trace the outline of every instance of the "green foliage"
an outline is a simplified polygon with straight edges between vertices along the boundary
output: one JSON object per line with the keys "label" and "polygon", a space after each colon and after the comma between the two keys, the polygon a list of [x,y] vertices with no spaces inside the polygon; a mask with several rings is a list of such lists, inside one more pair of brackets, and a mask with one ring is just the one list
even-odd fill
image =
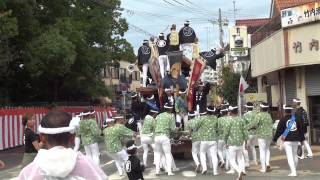
{"label": "green foliage", "polygon": [[27,69],[33,77],[37,78],[39,76],[45,75],[48,79],[52,78],[57,79],[55,78],[60,78],[64,76],[71,71],[70,67],[74,64],[76,54],[74,45],[64,37],[60,35],[58,31],[54,29],[48,30],[50,31],[45,32],[28,44],[26,55],[27,60],[25,65]]}
{"label": "green foliage", "polygon": [[225,67],[222,71],[222,85],[218,87],[217,94],[227,100],[230,104],[237,105],[238,95],[239,90],[239,86],[240,74],[234,73],[229,67]]}
{"label": "green foliage", "polygon": [[[120,60],[134,61],[134,55],[132,46],[123,38],[124,34],[128,29],[128,25],[125,19],[121,18],[120,0],[101,0],[97,1],[79,0],[58,0],[54,1],[42,0],[0,0],[0,38],[6,37],[6,41],[5,45],[7,49],[2,48],[4,41],[1,41],[0,64],[9,64],[9,69],[3,75],[7,82],[6,87],[10,93],[9,95],[12,102],[33,101],[69,101],[88,100],[109,94],[109,92],[100,76],[102,70],[108,64],[116,64]],[[23,69],[19,66],[23,64]]]}

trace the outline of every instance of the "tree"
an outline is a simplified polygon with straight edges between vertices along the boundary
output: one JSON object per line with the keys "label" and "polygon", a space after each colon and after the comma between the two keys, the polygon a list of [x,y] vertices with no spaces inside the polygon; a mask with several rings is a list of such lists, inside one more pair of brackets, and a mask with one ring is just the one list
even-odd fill
{"label": "tree", "polygon": [[10,79],[9,87],[11,100],[15,102],[28,101],[69,101],[90,100],[98,97],[107,95],[108,91],[101,78],[100,74],[107,64],[118,62],[120,60],[134,60],[133,48],[123,37],[128,28],[126,20],[121,17],[120,0],[59,0],[55,1],[41,0],[12,0],[4,2],[6,6],[5,10],[11,10],[13,18],[16,18],[18,26],[18,34],[9,39],[9,48],[12,53],[12,62],[24,65],[24,69],[15,70]]}
{"label": "tree", "polygon": [[8,95],[8,85],[7,80],[9,76],[10,72],[10,68],[9,68],[11,63],[12,57],[9,46],[9,38],[11,38],[17,35],[18,34],[17,23],[17,19],[14,17],[12,17],[12,11],[7,9],[4,0],[0,0],[0,85],[1,83],[0,90],[0,103],[5,103],[3,102],[7,101]]}
{"label": "tree", "polygon": [[64,80],[66,75],[71,72],[71,67],[74,63],[76,54],[74,45],[64,37],[60,35],[58,30],[54,29],[50,29],[42,34],[36,39],[28,44],[28,50],[26,53],[26,67],[32,76],[32,78],[38,78],[44,75],[48,80],[46,86],[53,90],[51,96],[55,101],[58,97],[58,92]]}
{"label": "tree", "polygon": [[221,86],[218,87],[217,94],[222,97],[230,103],[230,104],[237,105],[238,95],[239,90],[239,86],[240,74],[239,74],[232,72],[231,68],[229,67],[224,67],[222,70],[222,82]]}

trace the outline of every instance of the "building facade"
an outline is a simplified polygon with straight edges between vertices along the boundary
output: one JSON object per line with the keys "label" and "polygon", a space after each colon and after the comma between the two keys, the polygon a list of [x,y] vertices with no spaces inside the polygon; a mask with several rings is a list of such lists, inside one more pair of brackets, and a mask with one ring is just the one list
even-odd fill
{"label": "building facade", "polygon": [[292,99],[298,96],[302,101],[302,106],[309,112],[311,139],[313,143],[320,144],[320,55],[319,45],[320,37],[320,21],[316,21],[296,26],[281,28],[281,10],[295,6],[303,5],[311,1],[290,1],[278,0],[272,1],[271,16],[271,21],[265,26],[253,34],[252,40],[253,46],[251,50],[251,70],[252,76],[257,78],[258,92],[266,92],[268,101],[273,107],[282,107],[283,104],[292,104]]}

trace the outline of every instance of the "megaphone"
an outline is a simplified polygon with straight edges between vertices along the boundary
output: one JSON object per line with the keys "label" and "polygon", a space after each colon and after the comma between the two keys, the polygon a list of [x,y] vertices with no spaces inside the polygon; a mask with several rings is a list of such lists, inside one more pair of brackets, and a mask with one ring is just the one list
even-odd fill
{"label": "megaphone", "polygon": [[134,72],[134,68],[135,64],[129,64],[127,67],[127,69],[129,73],[133,73]]}

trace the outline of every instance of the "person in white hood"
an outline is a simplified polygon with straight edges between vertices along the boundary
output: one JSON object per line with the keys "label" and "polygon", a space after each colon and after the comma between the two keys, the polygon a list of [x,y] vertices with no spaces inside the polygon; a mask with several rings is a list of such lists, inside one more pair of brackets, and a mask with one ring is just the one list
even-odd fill
{"label": "person in white hood", "polygon": [[87,157],[80,152],[76,152],[71,148],[74,144],[75,134],[74,136],[75,129],[79,124],[79,118],[73,118],[68,113],[60,111],[51,111],[43,118],[39,127],[40,137],[46,148],[47,149],[40,149],[35,159],[20,172],[18,179],[21,180],[56,180],[60,179],[69,180],[81,180],[85,179],[106,180],[108,179],[107,175],[103,172],[101,168],[95,164],[92,160]]}

